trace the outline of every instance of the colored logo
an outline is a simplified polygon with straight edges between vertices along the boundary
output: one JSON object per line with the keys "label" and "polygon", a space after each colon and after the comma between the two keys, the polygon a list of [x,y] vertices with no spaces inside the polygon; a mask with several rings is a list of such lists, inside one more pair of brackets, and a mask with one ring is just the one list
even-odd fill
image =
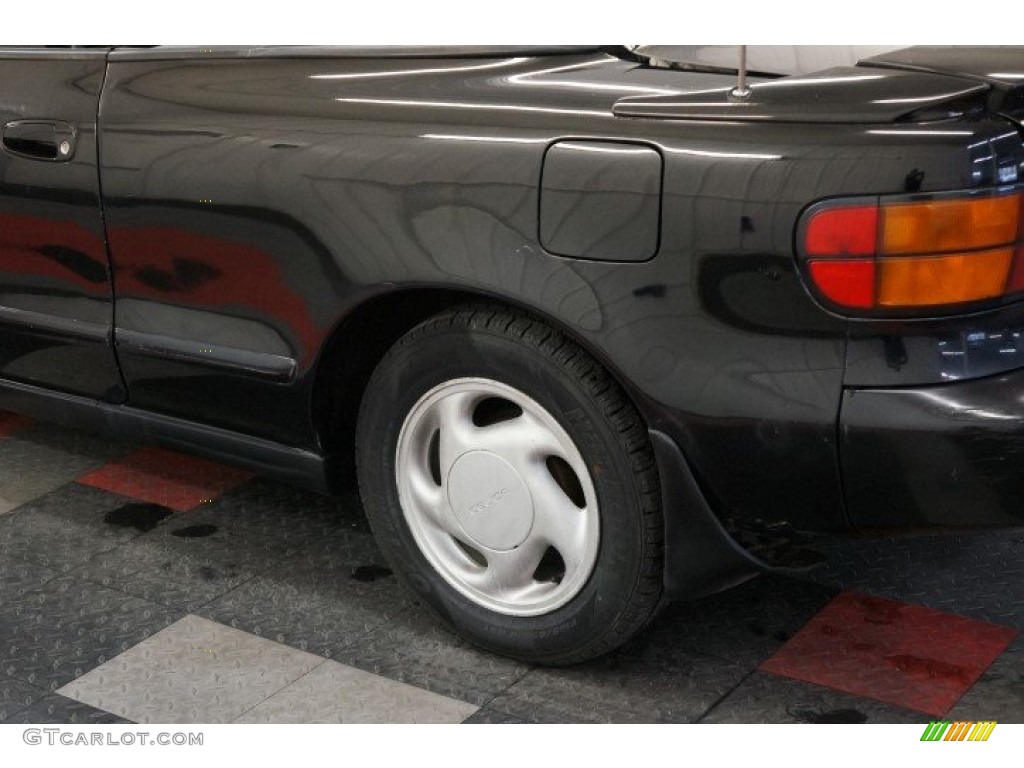
{"label": "colored logo", "polygon": [[986,721],[970,722],[956,721],[951,723],[947,721],[929,722],[920,740],[925,741],[987,741],[997,723],[996,721]]}

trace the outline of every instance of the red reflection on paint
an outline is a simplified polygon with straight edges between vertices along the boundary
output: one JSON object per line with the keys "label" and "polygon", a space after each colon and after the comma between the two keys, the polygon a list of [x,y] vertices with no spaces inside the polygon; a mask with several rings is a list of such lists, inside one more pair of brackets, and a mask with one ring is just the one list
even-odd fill
{"label": "red reflection on paint", "polygon": [[0,272],[13,277],[15,284],[23,285],[30,281],[33,275],[75,285],[93,297],[109,297],[109,286],[106,251],[101,234],[70,221],[25,215],[0,214]]}
{"label": "red reflection on paint", "polygon": [[309,362],[315,354],[323,337],[323,331],[312,321],[305,299],[289,287],[279,265],[271,255],[254,247],[217,237],[169,228],[152,227],[132,228],[111,227],[108,235],[115,275],[115,287],[118,298],[127,297],[155,300],[169,304],[240,316],[257,314],[285,323],[301,344],[301,362]]}

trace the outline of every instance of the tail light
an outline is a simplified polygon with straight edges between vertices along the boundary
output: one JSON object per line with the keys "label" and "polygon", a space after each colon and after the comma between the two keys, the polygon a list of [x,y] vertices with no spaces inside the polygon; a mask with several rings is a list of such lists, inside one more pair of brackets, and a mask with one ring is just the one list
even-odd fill
{"label": "tail light", "polygon": [[997,300],[1024,291],[1024,193],[1016,192],[891,201],[881,198],[852,201],[830,201],[813,206],[804,216],[798,232],[798,247],[813,289],[832,307],[873,316],[960,308],[967,304]]}

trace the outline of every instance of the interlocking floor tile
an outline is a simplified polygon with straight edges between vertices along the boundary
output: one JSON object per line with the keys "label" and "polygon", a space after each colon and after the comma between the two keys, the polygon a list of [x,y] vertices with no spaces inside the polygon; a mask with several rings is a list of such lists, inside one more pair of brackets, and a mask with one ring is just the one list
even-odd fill
{"label": "interlocking floor tile", "polygon": [[695,722],[718,700],[741,681],[750,671],[749,666],[718,658],[699,655],[673,646],[670,641],[650,642],[642,637],[605,657],[578,666],[558,669],[534,668],[519,681],[486,704],[488,708],[532,722],[639,723],[675,722]]}
{"label": "interlocking floor tile", "polygon": [[0,608],[4,603],[12,604],[22,599],[26,592],[37,589],[60,575],[56,570],[9,555],[0,557]]}
{"label": "interlocking floor tile", "polygon": [[466,724],[525,724],[527,721],[509,714],[500,712],[487,708],[481,708],[463,722]]}
{"label": "interlocking floor tile", "polygon": [[670,648],[684,649],[694,653],[735,661],[753,668],[779,648],[837,594],[837,589],[784,577],[765,575],[730,590],[697,600],[676,602],[665,607],[641,638],[642,643]]}
{"label": "interlocking floor tile", "polygon": [[912,603],[960,615],[1024,629],[1024,531],[1018,530],[968,531],[930,535],[861,539],[857,538],[837,539],[823,548],[828,558],[825,567],[814,572],[814,581]]}
{"label": "interlocking floor tile", "polygon": [[83,473],[102,465],[111,457],[119,454],[123,447],[118,444],[100,440],[82,433],[42,424],[34,424],[13,437],[0,440],[0,503],[8,507],[14,507],[37,498],[70,482]]}
{"label": "interlocking floor tile", "polygon": [[376,546],[368,535],[354,532],[335,533],[302,552],[294,552],[286,559],[278,561],[273,567],[218,598],[200,610],[199,614],[231,626],[326,657],[332,657],[339,648],[356,642],[371,630],[393,620],[411,602],[411,595],[382,564]]}
{"label": "interlocking floor tile", "polygon": [[144,447],[119,460],[111,462],[78,478],[81,483],[142,501],[156,504],[179,511],[188,511],[204,503],[209,503],[226,491],[239,485],[250,478],[251,474],[243,470],[155,447]]}
{"label": "interlocking floor tile", "polygon": [[761,665],[760,670],[797,679],[938,716],[944,715],[1017,635],[1017,630],[900,602],[846,591],[835,598],[775,654]]}
{"label": "interlocking floor tile", "polygon": [[220,723],[232,721],[295,681],[322,663],[324,659],[194,616],[189,615],[61,689],[58,693],[140,723]]}
{"label": "interlocking floor tile", "polygon": [[235,720],[244,723],[460,723],[476,711],[475,706],[334,662],[327,661]]}
{"label": "interlocking floor tile", "polygon": [[369,535],[369,530],[358,498],[353,489],[336,498],[264,479],[255,479],[192,512],[185,519],[188,526],[211,524],[236,533],[278,559],[285,559],[314,547],[325,539],[346,531]]}
{"label": "interlocking floor tile", "polygon": [[181,615],[159,605],[87,582],[61,577],[23,592],[17,600],[0,600],[0,673],[48,690],[54,690],[125,651],[171,623]]}
{"label": "interlocking floor tile", "polygon": [[968,721],[996,720],[1001,723],[1024,723],[1024,636],[1019,635],[1005,652],[996,659],[977,681],[961,698],[944,719]]}
{"label": "interlocking floor tile", "polygon": [[139,535],[141,531],[135,527],[111,524],[107,518],[115,518],[126,504],[125,498],[96,489],[71,483],[22,506],[13,512],[0,516],[0,561],[9,556],[34,562],[56,569],[66,571],[83,563],[97,553],[111,549]]}
{"label": "interlocking floor tile", "polygon": [[827,688],[769,674],[753,673],[713,708],[699,721],[703,723],[817,723],[821,724],[862,723],[926,723],[929,717],[915,711],[844,693]]}
{"label": "interlocking floor tile", "polygon": [[340,645],[332,657],[337,661],[447,696],[482,706],[521,677],[529,669],[527,665],[478,650],[443,627],[436,618],[421,606],[415,604],[385,622],[381,622],[365,635]]}
{"label": "interlocking floor tile", "polygon": [[45,691],[34,686],[0,675],[0,724],[14,716],[19,712],[34,704],[47,695]]}
{"label": "interlocking floor tile", "polygon": [[73,700],[58,694],[50,694],[38,700],[34,704],[15,713],[5,724],[70,724],[93,725],[126,724],[130,721],[110,713]]}

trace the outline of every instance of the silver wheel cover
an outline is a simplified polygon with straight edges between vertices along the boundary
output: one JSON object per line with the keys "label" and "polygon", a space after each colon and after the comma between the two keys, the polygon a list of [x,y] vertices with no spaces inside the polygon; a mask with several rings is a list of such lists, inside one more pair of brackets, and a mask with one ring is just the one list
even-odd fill
{"label": "silver wheel cover", "polygon": [[[456,590],[480,606],[509,616],[535,616],[550,613],[570,601],[585,585],[598,558],[599,518],[596,493],[588,469],[573,441],[551,414],[531,398],[513,387],[486,378],[461,378],[442,383],[421,397],[407,415],[399,436],[396,454],[396,480],[404,517],[421,552],[438,573]],[[478,425],[473,416],[495,402],[503,409],[502,418]]]}

